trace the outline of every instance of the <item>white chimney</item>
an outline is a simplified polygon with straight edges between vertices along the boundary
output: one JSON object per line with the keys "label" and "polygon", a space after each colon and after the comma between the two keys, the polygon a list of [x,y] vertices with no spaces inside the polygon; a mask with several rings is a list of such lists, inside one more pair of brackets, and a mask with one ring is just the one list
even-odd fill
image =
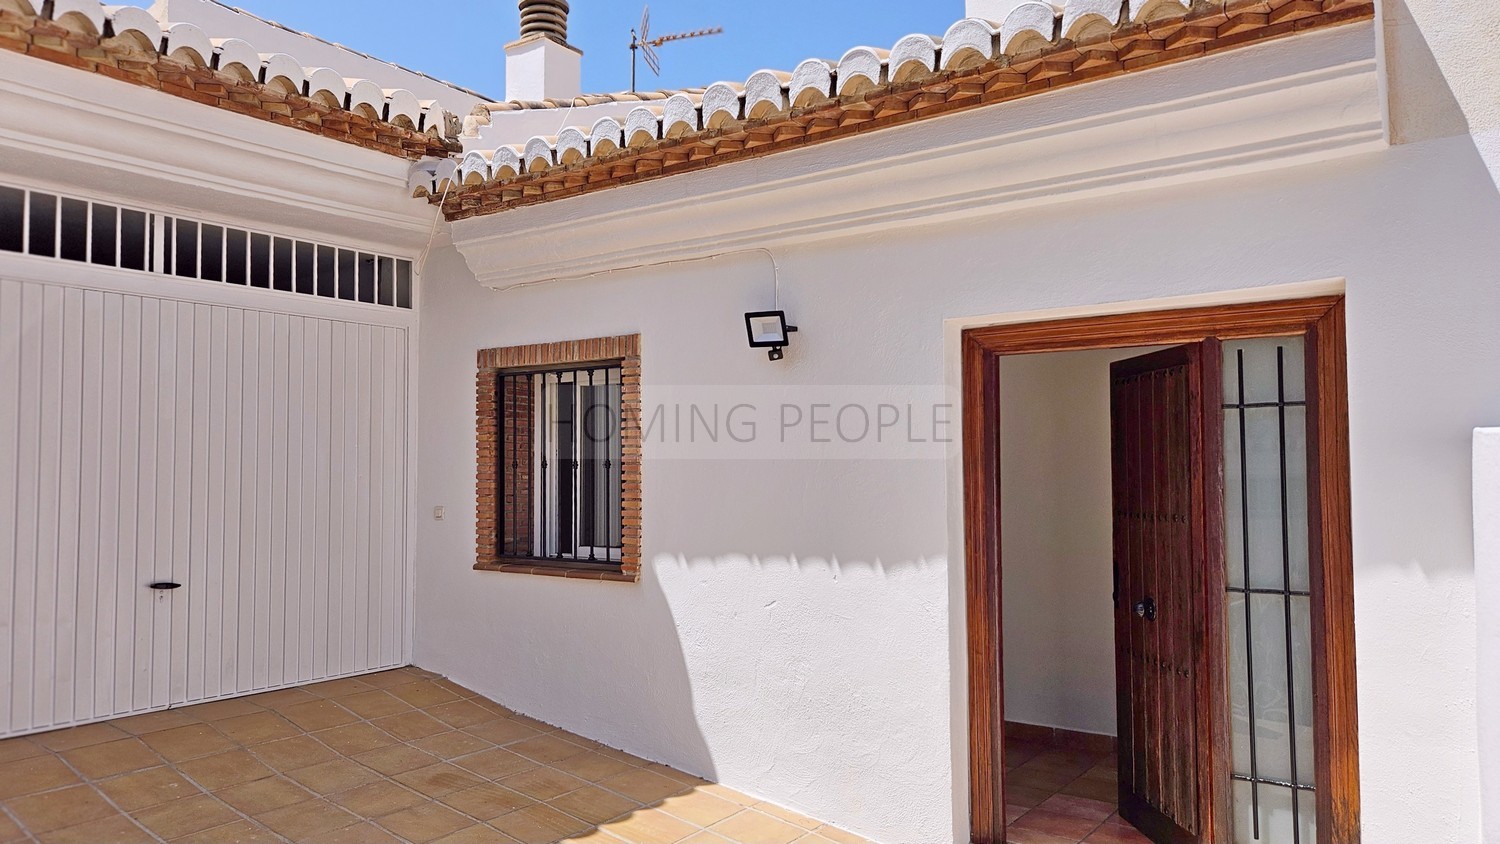
{"label": "white chimney", "polygon": [[505,46],[506,62],[506,99],[513,100],[571,99],[581,93],[581,52],[567,43],[567,19],[569,8],[567,0],[520,0],[521,24],[520,39]]}

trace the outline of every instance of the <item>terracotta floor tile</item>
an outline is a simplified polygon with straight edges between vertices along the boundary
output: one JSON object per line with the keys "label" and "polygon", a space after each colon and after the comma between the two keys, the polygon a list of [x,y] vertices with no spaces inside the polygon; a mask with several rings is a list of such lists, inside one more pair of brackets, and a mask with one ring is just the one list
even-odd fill
{"label": "terracotta floor tile", "polygon": [[200,789],[185,779],[175,770],[165,767],[159,767],[110,779],[96,784],[97,788],[120,809],[129,812],[201,793]]}
{"label": "terracotta floor tile", "polygon": [[789,844],[805,834],[807,830],[753,809],[746,809],[711,827],[711,830],[742,844]]}
{"label": "terracotta floor tile", "polygon": [[382,775],[356,762],[346,759],[340,758],[314,765],[287,772],[286,776],[320,795],[326,795],[349,790],[381,779]]}
{"label": "terracotta floor tile", "polygon": [[224,802],[246,815],[254,816],[314,799],[316,795],[294,782],[284,777],[274,777],[258,780],[222,790],[214,793]]}
{"label": "terracotta floor tile", "polygon": [[473,773],[448,763],[439,763],[396,775],[393,779],[427,796],[436,798],[483,784],[486,780]]}
{"label": "terracotta floor tile", "polygon": [[594,751],[588,751],[552,763],[552,767],[591,782],[596,782],[629,770],[633,767],[624,762]]}
{"label": "terracotta floor tile", "polygon": [[542,801],[550,800],[588,785],[586,781],[550,767],[540,767],[500,780],[501,784],[518,792]]}
{"label": "terracotta floor tile", "polygon": [[491,780],[497,780],[539,767],[538,763],[502,748],[497,748],[454,760],[455,764]]}
{"label": "terracotta floor tile", "polygon": [[120,740],[90,745],[61,753],[64,760],[86,778],[96,780],[162,765],[162,759],[139,739],[128,737]]}
{"label": "terracotta floor tile", "polygon": [[42,844],[116,844],[147,844],[156,840],[128,817],[123,814],[87,822],[62,829],[40,834],[37,839]]}
{"label": "terracotta floor tile", "polygon": [[411,710],[406,712],[375,719],[371,723],[404,741],[418,739],[448,731],[449,726],[419,710]]}
{"label": "terracotta floor tile", "polygon": [[378,823],[397,836],[419,844],[425,844],[473,825],[473,820],[448,807],[436,802],[426,802],[381,818]]}
{"label": "terracotta floor tile", "polygon": [[428,714],[454,728],[462,728],[475,726],[498,718],[494,713],[469,700],[456,700],[451,702],[425,708]]}
{"label": "terracotta floor tile", "polygon": [[239,819],[235,811],[210,795],[199,795],[176,800],[136,813],[132,816],[149,830],[163,838],[172,839],[224,825]]}
{"label": "terracotta floor tile", "polygon": [[682,793],[689,790],[687,786],[650,771],[642,769],[634,769],[601,781],[599,785],[645,804],[652,804],[673,795]]}
{"label": "terracotta floor tile", "polygon": [[[695,790],[685,794],[669,797],[659,805],[660,809],[702,827],[709,827],[739,812],[743,807],[739,804],[700,790]],[[812,829],[822,824],[818,822],[810,821]]]}
{"label": "terracotta floor tile", "polygon": [[342,755],[348,756],[399,743],[396,738],[374,726],[366,723],[354,723],[314,733],[312,736]]}
{"label": "terracotta floor tile", "polygon": [[177,764],[177,769],[207,790],[214,791],[272,776],[274,772],[245,750],[233,750]]}
{"label": "terracotta floor tile", "polygon": [[205,830],[174,840],[172,844],[270,844],[283,841],[281,837],[252,821],[241,819],[231,823]]}
{"label": "terracotta floor tile", "polygon": [[[474,787],[451,793],[438,799],[442,802],[460,812],[480,821],[489,821],[507,813],[535,804],[536,800],[494,783],[485,783]],[[560,801],[553,802],[566,812],[566,807],[559,805]]]}
{"label": "terracotta floor tile", "polygon": [[509,745],[507,749],[538,762],[549,764],[585,752],[583,747],[551,734],[539,736]]}
{"label": "terracotta floor tile", "polygon": [[19,797],[6,802],[6,808],[24,827],[33,833],[47,832],[119,814],[93,786],[79,785],[44,793]]}
{"label": "terracotta floor tile", "polygon": [[[230,842],[292,841],[310,844],[429,844],[554,844],[565,840],[577,844],[784,844],[797,834],[801,844],[868,843],[795,813],[528,718],[422,670],[400,670],[152,713],[38,737],[0,741],[0,840],[124,844],[149,841]],[[1083,800],[1114,780],[1097,760],[1067,798]],[[1040,752],[1033,774],[1050,781],[1084,761]],[[38,824],[32,839],[17,821]],[[739,837],[725,833],[743,825]]]}
{"label": "terracotta floor tile", "polygon": [[371,822],[364,822],[317,835],[307,840],[306,844],[403,844],[400,840],[386,830]]}
{"label": "terracotta floor tile", "polygon": [[515,844],[516,840],[486,825],[477,824],[437,840],[433,844]]}
{"label": "terracotta floor tile", "polygon": [[372,691],[375,687],[357,678],[350,677],[332,680],[301,687],[302,690],[319,697],[334,699],[365,693]]}
{"label": "terracotta floor tile", "polygon": [[1027,829],[1069,838],[1075,843],[1080,841],[1096,829],[1102,821],[1086,819],[1037,808],[1028,812],[1010,826],[1014,829]]}
{"label": "terracotta floor tile", "polygon": [[253,752],[261,761],[274,770],[284,772],[337,759],[337,754],[311,737],[303,735],[254,746]]}
{"label": "terracotta floor tile", "polygon": [[432,765],[440,761],[435,757],[405,744],[392,746],[356,754],[353,759],[385,775],[390,776]]}
{"label": "terracotta floor tile", "polygon": [[[587,786],[547,801],[548,805],[587,822],[597,824],[613,820],[641,808],[641,804],[636,801],[595,786]],[[706,824],[689,818],[684,818],[701,826]]]}
{"label": "terracotta floor tile", "polygon": [[493,748],[494,744],[466,732],[455,730],[412,741],[411,745],[445,760],[455,759]]}
{"label": "terracotta floor tile", "polygon": [[1117,807],[1114,802],[1106,802],[1060,794],[1051,797],[1036,808],[1100,823],[1115,813]]}
{"label": "terracotta floor tile", "polygon": [[300,734],[302,730],[276,712],[265,710],[261,710],[253,713],[232,717],[214,722],[214,727],[236,743],[248,746],[290,737]]}
{"label": "terracotta floor tile", "polygon": [[420,681],[387,688],[387,692],[417,708],[425,708],[460,700],[459,696],[431,682],[425,681]]}
{"label": "terracotta floor tile", "polygon": [[255,819],[277,833],[293,841],[302,841],[317,835],[356,824],[360,819],[338,806],[324,800],[311,800],[257,815]]}
{"label": "terracotta floor tile", "polygon": [[291,706],[320,699],[316,696],[299,688],[288,688],[255,695],[248,698],[250,702],[268,709],[280,711]]}
{"label": "terracotta floor tile", "polygon": [[27,835],[13,819],[4,811],[0,809],[0,842],[10,843],[27,839]]}
{"label": "terracotta floor tile", "polygon": [[156,711],[109,722],[110,725],[130,734],[139,736],[195,724],[201,722],[196,715],[188,712],[188,708]]}
{"label": "terracotta floor tile", "polygon": [[814,832],[838,844],[871,844],[867,839],[837,827],[824,824]]}
{"label": "terracotta floor tile", "polygon": [[391,781],[384,779],[329,796],[329,800],[361,817],[375,819],[426,802],[431,799]]}
{"label": "terracotta floor tile", "polygon": [[287,707],[281,711],[286,718],[304,730],[309,732],[327,729],[352,723],[361,719],[351,711],[341,706],[336,701],[320,699]]}
{"label": "terracotta floor tile", "polygon": [[1150,839],[1130,825],[1117,821],[1104,824],[1085,840],[1085,844],[1151,844]]}
{"label": "terracotta floor tile", "polygon": [[339,699],[339,704],[365,719],[373,719],[413,710],[410,705],[394,697],[382,690],[373,690]]}
{"label": "terracotta floor tile", "polygon": [[49,755],[26,758],[0,765],[0,800],[60,787],[82,781],[59,758]]}
{"label": "terracotta floor tile", "polygon": [[4,764],[27,758],[32,758],[46,754],[48,751],[28,738],[21,738],[0,740],[0,764]]}
{"label": "terracotta floor tile", "polygon": [[126,738],[129,734],[109,723],[98,723],[44,733],[30,737],[31,741],[43,748],[56,752],[66,751],[88,746],[111,742]]}
{"label": "terracotta floor tile", "polygon": [[205,722],[213,722],[255,713],[266,710],[244,698],[232,698],[192,706],[185,708],[191,711],[191,715]]}
{"label": "terracotta floor tile", "polygon": [[235,748],[235,744],[209,724],[196,723],[145,734],[141,739],[165,759],[174,763],[218,753]]}
{"label": "terracotta floor tile", "polygon": [[490,822],[491,826],[525,844],[550,844],[564,838],[581,833],[588,829],[591,825],[564,813],[546,806],[537,804],[504,815]]}
{"label": "terracotta floor tile", "polygon": [[509,718],[499,718],[466,729],[466,731],[497,745],[508,745],[538,737],[543,734],[534,729]]}
{"label": "terracotta floor tile", "polygon": [[1078,844],[1077,839],[1028,829],[1009,827],[1006,836],[1007,844]]}

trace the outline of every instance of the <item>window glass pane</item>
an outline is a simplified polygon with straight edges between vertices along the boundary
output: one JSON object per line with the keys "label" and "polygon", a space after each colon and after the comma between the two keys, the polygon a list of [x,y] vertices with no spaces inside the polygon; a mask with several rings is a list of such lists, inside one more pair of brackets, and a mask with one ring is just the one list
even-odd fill
{"label": "window glass pane", "polygon": [[395,305],[395,262],[393,258],[383,256],[378,259],[378,304],[390,306]]}
{"label": "window glass pane", "polygon": [[273,282],[275,289],[289,292],[295,290],[294,261],[294,250],[293,241],[285,238],[274,238]]}
{"label": "window glass pane", "polygon": [[336,250],[331,247],[319,245],[317,249],[317,296],[334,298],[337,294],[337,273]]}
{"label": "window glass pane", "polygon": [[201,262],[200,278],[210,281],[224,281],[223,269],[224,257],[224,229],[219,226],[205,224],[201,226],[202,237]]}
{"label": "window glass pane", "polygon": [[6,187],[0,187],[0,250],[15,252],[22,252],[24,243],[25,207],[25,191]]}
{"label": "window glass pane", "polygon": [[248,240],[247,233],[242,230],[228,229],[226,233],[225,246],[225,281],[231,284],[244,285],[248,283]]}
{"label": "window glass pane", "polygon": [[87,202],[73,199],[63,198],[61,202],[61,244],[60,255],[63,259],[82,262],[88,260],[88,227],[89,211]]}
{"label": "window glass pane", "polygon": [[93,221],[91,232],[91,257],[93,263],[108,266],[116,266],[117,228],[117,208],[108,205],[94,204],[92,208]]}
{"label": "window glass pane", "polygon": [[176,275],[183,277],[198,278],[198,225],[194,222],[180,219],[176,221],[175,236],[175,265]]}
{"label": "window glass pane", "polygon": [[353,251],[338,249],[339,298],[352,301],[356,299],[358,283],[357,274],[357,253]]}
{"label": "window glass pane", "polygon": [[[1243,362],[1244,401],[1248,403],[1277,402],[1279,388],[1284,390],[1286,401],[1305,401],[1306,376],[1304,354],[1305,340],[1301,337],[1274,337],[1226,343],[1224,347],[1224,386],[1227,404],[1237,402],[1241,377],[1240,366]],[[1282,375],[1282,383],[1278,384],[1278,366]]]}
{"label": "window glass pane", "polygon": [[398,260],[396,268],[396,307],[407,309],[412,308],[412,266],[410,261]]}
{"label": "window glass pane", "polygon": [[375,304],[376,298],[376,261],[375,256],[365,253],[360,253],[358,259],[358,298],[360,302]]}
{"label": "window glass pane", "polygon": [[308,295],[316,294],[316,271],[315,248],[313,244],[302,242],[296,242],[296,292]]}
{"label": "window glass pane", "polygon": [[271,238],[267,235],[253,233],[250,237],[250,284],[255,287],[268,289],[271,285],[272,266],[271,257]]}
{"label": "window glass pane", "polygon": [[120,226],[120,266],[127,269],[140,270],[147,269],[148,239],[148,215],[144,212],[126,209],[121,211]]}
{"label": "window glass pane", "polygon": [[33,192],[30,196],[29,210],[30,224],[28,239],[28,252],[34,256],[56,257],[56,246],[57,196]]}

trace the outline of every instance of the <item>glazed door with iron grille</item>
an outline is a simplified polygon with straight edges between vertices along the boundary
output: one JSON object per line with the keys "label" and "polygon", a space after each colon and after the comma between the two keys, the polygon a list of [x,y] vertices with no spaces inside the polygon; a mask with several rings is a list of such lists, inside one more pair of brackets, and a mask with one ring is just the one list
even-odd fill
{"label": "glazed door with iron grille", "polygon": [[1216,347],[1206,344],[1178,347],[1114,364],[1111,371],[1114,545],[1116,577],[1115,614],[1119,747],[1120,814],[1159,844],[1213,841],[1211,822],[1203,808],[1206,779],[1213,771],[1209,713],[1212,709],[1208,641],[1211,589],[1221,588],[1205,553],[1205,419],[1216,419],[1213,393],[1205,387],[1205,359]]}

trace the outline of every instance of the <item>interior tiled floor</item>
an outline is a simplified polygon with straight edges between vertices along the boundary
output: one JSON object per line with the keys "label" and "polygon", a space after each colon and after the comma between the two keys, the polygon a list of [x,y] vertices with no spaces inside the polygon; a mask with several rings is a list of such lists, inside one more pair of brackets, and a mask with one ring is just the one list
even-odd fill
{"label": "interior tiled floor", "polygon": [[1006,739],[1006,763],[1007,841],[1012,844],[1151,844],[1150,840],[1118,817],[1117,760],[1113,752],[1092,752],[1031,740]]}
{"label": "interior tiled floor", "polygon": [[0,742],[0,842],[22,841],[130,844],[137,842],[243,842],[513,844],[564,842],[656,844],[822,844],[864,840],[789,811],[523,717],[427,671],[405,669],[177,709]]}

